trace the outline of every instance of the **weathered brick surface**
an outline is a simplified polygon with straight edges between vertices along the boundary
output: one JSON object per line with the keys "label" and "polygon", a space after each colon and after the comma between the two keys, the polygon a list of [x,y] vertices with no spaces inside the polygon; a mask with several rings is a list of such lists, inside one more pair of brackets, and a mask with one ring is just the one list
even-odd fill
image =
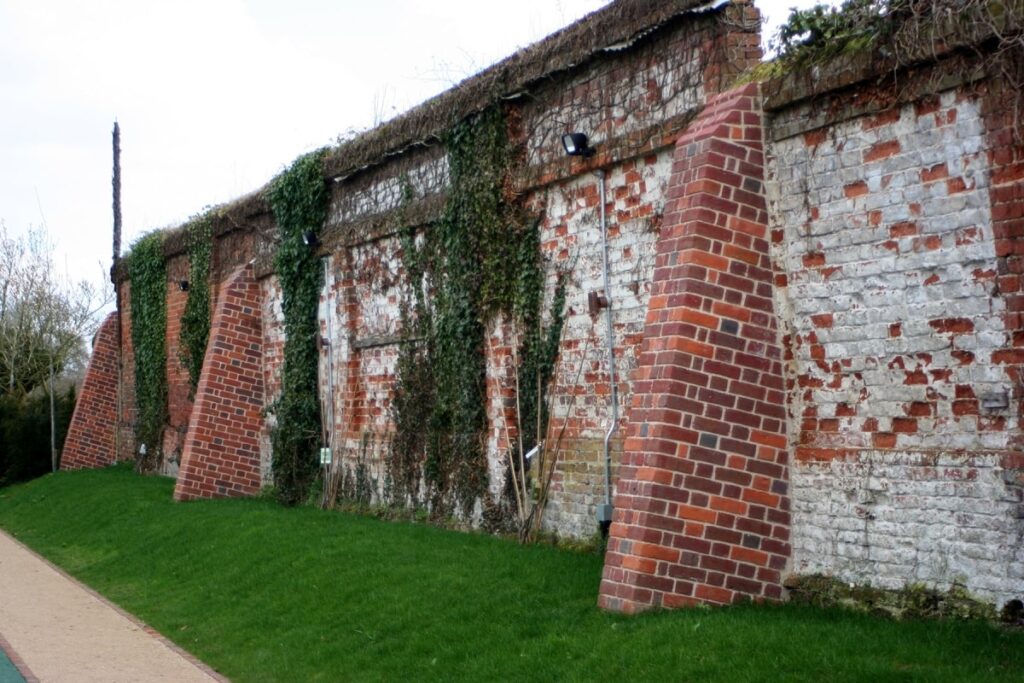
{"label": "weathered brick surface", "polygon": [[260,286],[253,277],[252,264],[238,269],[221,287],[211,325],[210,338],[186,438],[174,494],[175,500],[256,494],[260,487],[260,439],[264,390],[261,362],[263,332],[261,318]]}
{"label": "weathered brick surface", "polygon": [[772,304],[773,280],[763,188],[763,133],[758,85],[750,85],[716,96],[677,144],[665,222],[662,226],[626,443],[599,602],[605,608],[631,612],[655,606],[675,606],[700,602],[729,603],[744,597],[781,598],[781,573],[788,561],[790,527],[782,351]]}
{"label": "weathered brick surface", "polygon": [[192,407],[188,370],[182,362],[180,342],[181,321],[188,298],[188,292],[181,289],[180,282],[188,280],[188,261],[186,257],[180,256],[168,261],[166,265],[168,283],[166,301],[166,370],[168,393],[168,423],[164,430],[159,469],[165,475],[176,476]]}
{"label": "weathered brick surface", "polygon": [[[1019,537],[1022,531],[1020,486],[1013,483],[1014,445],[1019,442],[1019,361],[1013,349],[1014,299],[1002,290],[1014,287],[1013,205],[1001,200],[1019,192],[1019,177],[992,169],[992,160],[1012,157],[996,116],[984,117],[985,102],[974,92],[951,91],[868,115],[846,117],[820,127],[816,105],[799,106],[777,114],[775,125],[797,133],[774,142],[769,153],[771,215],[775,255],[783,270],[775,305],[785,321],[794,379],[789,396],[796,459],[792,468],[794,572],[827,573],[842,580],[896,588],[914,580],[945,588],[959,581],[980,597],[997,603],[1024,593]],[[1005,400],[1006,408],[985,408],[991,399]],[[840,112],[845,104],[838,96],[831,109]]]}
{"label": "weathered brick surface", "polygon": [[116,463],[115,436],[117,420],[118,364],[118,314],[114,312],[108,315],[96,334],[88,368],[74,411],[63,447],[61,459],[61,469],[68,470],[102,467]]}
{"label": "weathered brick surface", "polygon": [[991,82],[982,90],[987,143],[987,153],[990,166],[990,201],[997,274],[996,289],[1004,305],[1005,338],[1003,347],[992,352],[992,362],[1004,368],[1009,385],[1010,410],[1016,420],[1006,426],[1009,432],[1008,446],[1018,453],[1024,448],[1024,436],[1020,427],[1024,412],[1024,304],[1024,170],[1024,150],[1018,113],[1019,95],[1001,83]]}
{"label": "weathered brick surface", "polygon": [[261,374],[264,387],[264,419],[261,427],[259,445],[261,482],[263,486],[273,484],[272,463],[271,431],[276,423],[271,407],[280,396],[282,389],[282,376],[284,364],[284,320],[282,306],[283,296],[277,276],[270,276],[259,281],[262,330],[261,342],[263,347]]}
{"label": "weathered brick surface", "polygon": [[116,440],[117,458],[118,462],[133,461],[136,456],[135,433],[134,429],[137,416],[135,401],[135,392],[134,375],[135,369],[132,339],[131,308],[131,283],[127,281],[119,284],[117,289],[121,347],[120,362],[120,394]]}
{"label": "weathered brick surface", "polygon": [[[966,84],[937,62],[900,75],[898,91],[845,72],[842,91],[813,82],[772,96],[766,165],[761,166],[762,124],[755,85],[713,97],[737,70],[757,61],[756,9],[740,1],[720,10],[678,16],[532,84],[503,103],[516,163],[508,190],[539,218],[549,303],[560,275],[568,283],[566,319],[550,394],[552,411],[546,442],[559,458],[545,525],[560,534],[587,538],[595,532],[594,508],[604,494],[602,440],[612,414],[603,315],[590,315],[586,295],[602,288],[597,169],[606,173],[615,356],[621,419],[612,445],[618,501],[600,602],[618,610],[780,596],[783,572],[823,572],[843,580],[895,587],[914,580],[945,587],[957,581],[993,603],[1024,594],[1024,456],[1021,429],[1024,353],[1024,150],[1019,142],[1013,96],[986,80]],[[443,214],[449,178],[444,146],[426,132],[421,142],[330,179],[330,212],[323,231],[326,279],[321,299],[321,398],[334,409],[330,440],[346,465],[364,460],[380,488],[401,335],[401,306],[412,301],[397,230],[415,226],[421,238]],[[239,278],[221,288],[250,299],[249,349],[262,348],[249,376],[256,413],[245,403],[246,425],[241,490],[271,482],[271,419],[257,419],[280,393],[284,335],[280,286],[272,272],[274,219],[262,199],[240,201],[215,234],[214,279]],[[503,452],[514,439],[514,324],[500,318],[486,321],[487,442],[492,494],[503,486]],[[122,315],[118,456],[133,458],[134,400],[130,316]],[[168,291],[171,428],[186,411],[175,344],[182,296]],[[188,440],[204,468],[226,464],[224,445],[193,413]],[[564,157],[558,137],[572,130],[586,132],[598,151],[586,159]],[[208,413],[240,400],[215,372],[204,378]],[[212,484],[196,464],[182,482],[208,481],[203,496],[234,491],[226,480]],[[257,286],[231,270],[256,258]],[[129,282],[119,286],[120,311],[129,311]],[[948,91],[933,97],[913,96],[942,82]]]}
{"label": "weathered brick surface", "polygon": [[[602,441],[611,413],[604,316],[588,314],[587,294],[602,289],[598,180],[589,170],[605,167],[616,361],[621,417],[612,455],[619,461],[632,379],[642,339],[658,228],[664,209],[674,139],[704,99],[709,70],[721,59],[746,60],[749,42],[719,40],[724,32],[715,18],[706,17],[665,27],[656,38],[574,71],[565,82],[539,84],[534,96],[508,108],[511,140],[527,152],[514,180],[528,207],[541,218],[541,241],[547,269],[546,300],[550,303],[559,275],[568,282],[567,317],[551,390],[551,418],[546,438],[561,463],[553,480],[553,496],[544,522],[548,528],[566,536],[588,537],[596,533],[595,507],[604,497]],[[391,434],[390,405],[402,333],[399,308],[412,302],[400,241],[389,229],[426,224],[437,217],[447,186],[447,161],[442,150],[420,149],[336,185],[327,228],[334,240],[320,312],[322,334],[334,330],[330,347],[321,348],[321,388],[325,406],[328,358],[335,388],[333,441],[337,455],[350,466],[362,459],[379,483],[385,468],[381,459]],[[515,435],[514,378],[511,365],[515,334],[508,320],[487,320],[487,438],[491,493],[501,491],[505,470],[504,450]],[[582,164],[565,156],[558,138],[565,130],[551,123],[564,120],[589,133],[599,155]],[[399,176],[412,189],[413,203],[406,206]]]}
{"label": "weathered brick surface", "polygon": [[1003,302],[994,297],[997,276],[989,203],[989,174],[980,104],[947,91],[936,103],[909,104],[887,114],[858,118],[777,142],[773,147],[773,224],[777,252],[786,272],[786,287],[779,288],[778,307],[789,312],[789,334],[798,385],[792,396],[800,460],[828,459],[848,448],[1002,448],[1007,444],[1005,430],[993,428],[1006,416],[985,414],[980,408],[980,397],[1008,390],[1006,372],[992,358],[992,350],[1004,346]]}
{"label": "weathered brick surface", "polygon": [[[552,495],[544,522],[550,530],[584,539],[597,532],[596,506],[605,500],[603,440],[612,416],[610,376],[606,346],[606,311],[590,314],[587,297],[593,292],[603,293],[602,245],[598,178],[590,173],[539,189],[530,198],[531,205],[543,211],[540,246],[548,264],[547,302],[554,292],[557,277],[562,273],[566,283],[565,321],[553,380],[550,389],[550,419],[546,437],[547,448],[556,452],[559,464],[552,480]],[[613,484],[621,452],[622,437],[628,425],[632,378],[640,353],[659,228],[664,214],[673,154],[671,147],[609,168],[605,180],[609,259],[609,277],[620,419],[613,449]]]}
{"label": "weathered brick surface", "polygon": [[987,453],[864,450],[837,460],[795,463],[793,474],[794,536],[794,572],[804,574],[824,573],[844,581],[896,590],[914,582],[945,589],[958,582],[978,597],[998,605],[1024,594],[1024,550],[1020,544],[1021,518],[1022,461],[1011,456]]}
{"label": "weathered brick surface", "polygon": [[331,366],[334,376],[334,431],[332,438],[336,452],[350,469],[361,463],[366,467],[379,492],[384,465],[382,459],[393,428],[390,413],[396,365],[404,332],[401,326],[401,305],[411,306],[411,295],[406,284],[400,240],[392,236],[364,244],[355,245],[333,256],[330,261],[320,311],[321,333],[333,332],[331,347],[321,348],[321,387],[325,406],[327,402],[326,369]]}

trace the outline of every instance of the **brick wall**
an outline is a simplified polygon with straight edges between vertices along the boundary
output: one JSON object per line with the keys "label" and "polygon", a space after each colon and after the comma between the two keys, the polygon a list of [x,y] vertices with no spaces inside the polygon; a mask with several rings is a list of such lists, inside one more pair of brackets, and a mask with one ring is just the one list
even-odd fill
{"label": "brick wall", "polygon": [[211,324],[210,338],[186,438],[174,493],[175,500],[256,494],[260,487],[260,439],[264,393],[262,369],[262,334],[260,287],[254,278],[252,264],[240,268],[221,286]]}
{"label": "brick wall", "polygon": [[[597,533],[596,506],[605,500],[603,441],[612,417],[610,377],[606,344],[606,318],[604,309],[592,315],[587,305],[590,292],[603,292],[602,245],[598,178],[590,173],[581,173],[578,177],[538,189],[530,198],[531,205],[542,211],[541,247],[548,264],[548,300],[553,292],[559,272],[564,275],[567,289],[564,326],[552,384],[549,389],[551,412],[546,438],[547,448],[556,452],[559,464],[552,479],[552,496],[544,521],[549,530],[583,539]],[[619,394],[619,426],[613,441],[613,482],[621,453],[622,437],[629,423],[628,405],[644,332],[644,319],[650,294],[658,232],[665,209],[672,158],[671,147],[608,168],[605,179],[609,266],[616,381]]]}
{"label": "brick wall", "polygon": [[[617,501],[600,604],[617,610],[781,596],[782,574],[789,570],[894,588],[916,580],[943,588],[958,583],[993,603],[1024,594],[1024,438],[1021,434],[1024,351],[1024,160],[1012,95],[990,81],[965,82],[935,63],[901,75],[899,91],[845,68],[841,91],[812,78],[767,98],[771,118],[764,124],[756,85],[716,94],[735,72],[757,61],[756,9],[738,1],[716,13],[691,14],[681,2],[655,26],[529,83],[503,102],[517,163],[510,189],[539,218],[549,303],[560,275],[568,282],[566,317],[552,386],[547,446],[559,456],[545,526],[562,535],[588,537],[596,531],[595,506],[604,496],[602,441],[612,413],[603,316],[588,313],[587,294],[602,289],[598,170],[606,173],[613,334],[621,419],[612,446]],[[443,215],[449,173],[445,150],[426,117],[443,98],[387,129],[421,142],[352,169],[334,157],[330,210],[323,232],[326,280],[321,298],[321,398],[333,407],[332,444],[349,467],[365,457],[378,486],[392,429],[390,406],[401,339],[401,303],[411,301],[398,230],[412,226],[422,234]],[[280,286],[272,273],[273,215],[257,193],[224,210],[215,229],[214,278],[223,281],[198,406],[192,411],[176,496],[252,492],[272,479],[269,434],[274,422],[258,417],[279,395],[284,336]],[[513,325],[501,318],[487,321],[487,438],[492,494],[501,488],[514,411]],[[176,344],[184,296],[172,285],[185,264],[180,254],[168,264],[169,465],[189,406]],[[119,459],[134,457],[134,403],[130,316],[120,318],[122,401],[117,419]],[[569,130],[586,132],[598,151],[587,159],[564,157],[558,137]],[[384,134],[377,131],[345,148],[359,158]],[[669,3],[623,3],[615,8],[654,14]],[[118,310],[129,311],[130,283],[122,282]],[[947,90],[933,97],[913,95],[939,84]]]}
{"label": "brick wall", "polygon": [[[611,415],[604,318],[587,313],[587,293],[602,289],[598,186],[593,171],[602,167],[606,173],[616,367],[620,400],[620,435],[613,441],[613,457],[620,458],[631,381],[641,343],[658,227],[663,213],[674,139],[699,108],[709,87],[708,72],[721,77],[717,64],[727,58],[741,65],[756,57],[749,45],[752,33],[708,15],[671,22],[629,47],[590,62],[551,82],[540,83],[530,97],[506,105],[512,143],[525,154],[513,182],[531,211],[541,218],[541,241],[548,274],[546,296],[550,303],[560,273],[568,283],[567,316],[552,388],[552,417],[547,434],[549,445],[562,433],[546,527],[563,535],[588,538],[596,532],[595,507],[604,497],[602,440]],[[412,301],[396,229],[416,224],[426,230],[441,214],[449,169],[441,146],[411,149],[402,155],[335,183],[324,238],[329,262],[320,313],[321,333],[333,330],[330,348],[321,348],[321,391],[325,406],[328,362],[333,371],[334,443],[337,456],[350,467],[363,459],[379,486],[391,430],[390,404],[401,341],[400,305]],[[514,334],[507,320],[487,320],[488,449],[491,493],[502,489],[509,424],[514,423],[514,379],[510,366]],[[565,157],[558,137],[570,127],[586,131],[600,152],[582,163]],[[411,186],[415,200],[403,203],[401,177]],[[746,42],[721,37],[729,31],[744,34]],[[731,19],[752,19],[750,6]]]}
{"label": "brick wall", "polygon": [[272,460],[271,431],[276,423],[273,412],[269,410],[281,395],[284,360],[284,320],[282,306],[283,296],[277,276],[269,276],[260,281],[260,301],[262,328],[261,340],[263,351],[261,373],[264,389],[264,402],[263,406],[265,417],[261,426],[259,444],[261,481],[262,485],[272,485]]}
{"label": "brick wall", "polygon": [[1017,504],[1016,511],[1011,507],[1007,512],[1011,520],[1016,517],[1017,542],[997,555],[1007,561],[1008,594],[1013,592],[1019,600],[1024,592],[1024,543],[1019,542],[1024,534],[1024,436],[1020,423],[1024,415],[1024,190],[1024,148],[1019,119],[1020,95],[994,81],[988,83],[982,90],[987,142],[987,153],[990,166],[990,197],[997,272],[996,288],[1004,303],[1005,338],[1003,347],[992,352],[992,362],[1004,368],[1009,385],[1010,414],[1014,416],[1015,429],[1008,423],[1008,450],[1000,455],[999,466],[990,470],[1003,480],[997,483],[995,495]]}
{"label": "brick wall", "polygon": [[[329,327],[333,333],[332,346],[321,350],[322,374],[328,366],[328,356],[334,372],[334,441],[337,452],[351,468],[362,462],[379,487],[384,467],[382,460],[392,431],[390,405],[395,377],[395,368],[405,332],[401,326],[401,306],[411,306],[412,296],[407,284],[400,240],[393,235],[367,243],[354,245],[333,256],[329,263],[320,316],[321,331],[326,335]],[[321,385],[326,402],[327,383],[322,379]]]}
{"label": "brick wall", "polygon": [[79,395],[64,444],[61,459],[61,469],[67,470],[102,467],[116,463],[115,438],[117,419],[118,368],[118,314],[114,312],[108,315],[96,334],[87,372]]}
{"label": "brick wall", "polygon": [[748,85],[713,98],[676,145],[668,207],[661,231],[623,462],[620,475],[600,597],[602,607],[626,612],[700,602],[729,603],[741,598],[780,598],[782,574],[788,560],[790,527],[782,354],[772,302],[773,280],[763,188],[763,134],[758,85]]}
{"label": "brick wall", "polygon": [[127,281],[118,284],[117,289],[121,347],[120,360],[120,396],[117,427],[117,461],[122,462],[133,462],[136,456],[136,449],[134,428],[137,415],[135,403],[135,392],[134,375],[135,369],[132,339],[131,306],[131,283]]}
{"label": "brick wall", "polygon": [[[1019,351],[1014,348],[1015,268],[1019,270],[1014,241],[1020,175],[1012,170],[1013,147],[1003,137],[1007,122],[994,114],[986,119],[983,92],[967,87],[861,114],[853,104],[871,98],[870,85],[853,96],[834,95],[826,107],[816,101],[775,113],[776,138],[769,150],[771,212],[775,255],[784,271],[775,304],[784,317],[794,379],[789,398],[793,422],[793,571],[827,574],[842,580],[893,589],[915,581],[944,588],[960,582],[979,597],[998,603],[1024,593],[1020,486],[1013,483],[1013,467],[1019,468]],[[991,166],[1001,158],[1010,164],[997,171]]]}
{"label": "brick wall", "polygon": [[161,454],[160,472],[169,476],[176,476],[192,407],[190,382],[188,372],[182,361],[180,342],[181,321],[188,298],[188,291],[181,290],[180,283],[189,279],[188,257],[179,256],[168,261],[166,265],[168,283],[166,301],[167,322],[166,335],[166,365],[168,396],[168,423],[164,431]]}
{"label": "brick wall", "polygon": [[[1010,386],[1011,409],[1015,407],[1014,416],[1017,429],[1009,433],[1008,445],[1018,454],[1024,446],[1024,436],[1020,428],[1024,410],[1024,278],[1024,192],[1020,189],[1024,183],[1024,143],[1021,136],[1018,112],[1019,95],[993,82],[982,91],[987,144],[986,152],[990,166],[990,201],[997,276],[996,289],[1004,305],[1005,338],[1003,347],[993,352],[992,362],[1003,368]],[[1020,477],[1021,462],[1012,465]]]}

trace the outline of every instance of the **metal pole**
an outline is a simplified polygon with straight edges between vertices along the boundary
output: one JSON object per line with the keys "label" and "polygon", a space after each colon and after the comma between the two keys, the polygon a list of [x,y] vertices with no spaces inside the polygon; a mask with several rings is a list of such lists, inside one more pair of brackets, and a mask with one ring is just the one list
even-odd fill
{"label": "metal pole", "polygon": [[609,267],[608,240],[607,236],[605,174],[603,170],[597,170],[596,174],[599,184],[600,218],[603,255],[603,280],[606,315],[606,338],[612,414],[610,425],[604,439],[605,475],[605,504],[598,507],[597,521],[602,525],[602,530],[606,531],[611,522],[613,509],[612,494],[610,441],[618,426],[619,417],[618,410],[618,395],[615,368],[614,337],[611,294],[609,280]]}
{"label": "metal pole", "polygon": [[[324,281],[327,287],[326,304],[326,336],[327,358],[327,428],[325,432],[325,445],[329,448],[333,448],[334,416],[334,388],[333,365],[333,313],[332,288],[330,265],[330,258],[323,258],[324,270]],[[333,451],[331,457],[333,463]]]}

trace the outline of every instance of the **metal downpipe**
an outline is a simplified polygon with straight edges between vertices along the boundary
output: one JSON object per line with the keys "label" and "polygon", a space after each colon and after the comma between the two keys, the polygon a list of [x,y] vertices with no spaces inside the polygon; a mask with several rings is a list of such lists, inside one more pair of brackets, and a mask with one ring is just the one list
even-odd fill
{"label": "metal downpipe", "polygon": [[612,415],[611,422],[604,438],[605,476],[605,504],[598,506],[597,518],[603,534],[607,534],[611,522],[613,510],[611,472],[611,439],[618,427],[618,394],[615,369],[614,336],[612,310],[612,301],[609,280],[609,253],[607,233],[605,176],[604,170],[597,170],[596,174],[599,184],[600,222],[602,239],[603,279],[606,319],[606,339]]}

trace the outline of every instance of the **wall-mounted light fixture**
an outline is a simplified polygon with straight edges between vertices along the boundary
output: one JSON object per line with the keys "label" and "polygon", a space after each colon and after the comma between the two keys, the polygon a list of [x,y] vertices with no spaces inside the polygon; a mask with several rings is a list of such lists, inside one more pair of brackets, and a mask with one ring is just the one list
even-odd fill
{"label": "wall-mounted light fixture", "polygon": [[179,291],[184,292],[189,292],[189,280],[181,280],[177,282]]}
{"label": "wall-mounted light fixture", "polygon": [[589,146],[587,136],[583,133],[568,133],[562,136],[562,143],[566,153],[571,156],[577,156],[590,157],[595,153],[595,149]]}
{"label": "wall-mounted light fixture", "polygon": [[308,230],[303,232],[302,237],[304,245],[312,249],[320,246],[321,242],[319,238],[314,231]]}

